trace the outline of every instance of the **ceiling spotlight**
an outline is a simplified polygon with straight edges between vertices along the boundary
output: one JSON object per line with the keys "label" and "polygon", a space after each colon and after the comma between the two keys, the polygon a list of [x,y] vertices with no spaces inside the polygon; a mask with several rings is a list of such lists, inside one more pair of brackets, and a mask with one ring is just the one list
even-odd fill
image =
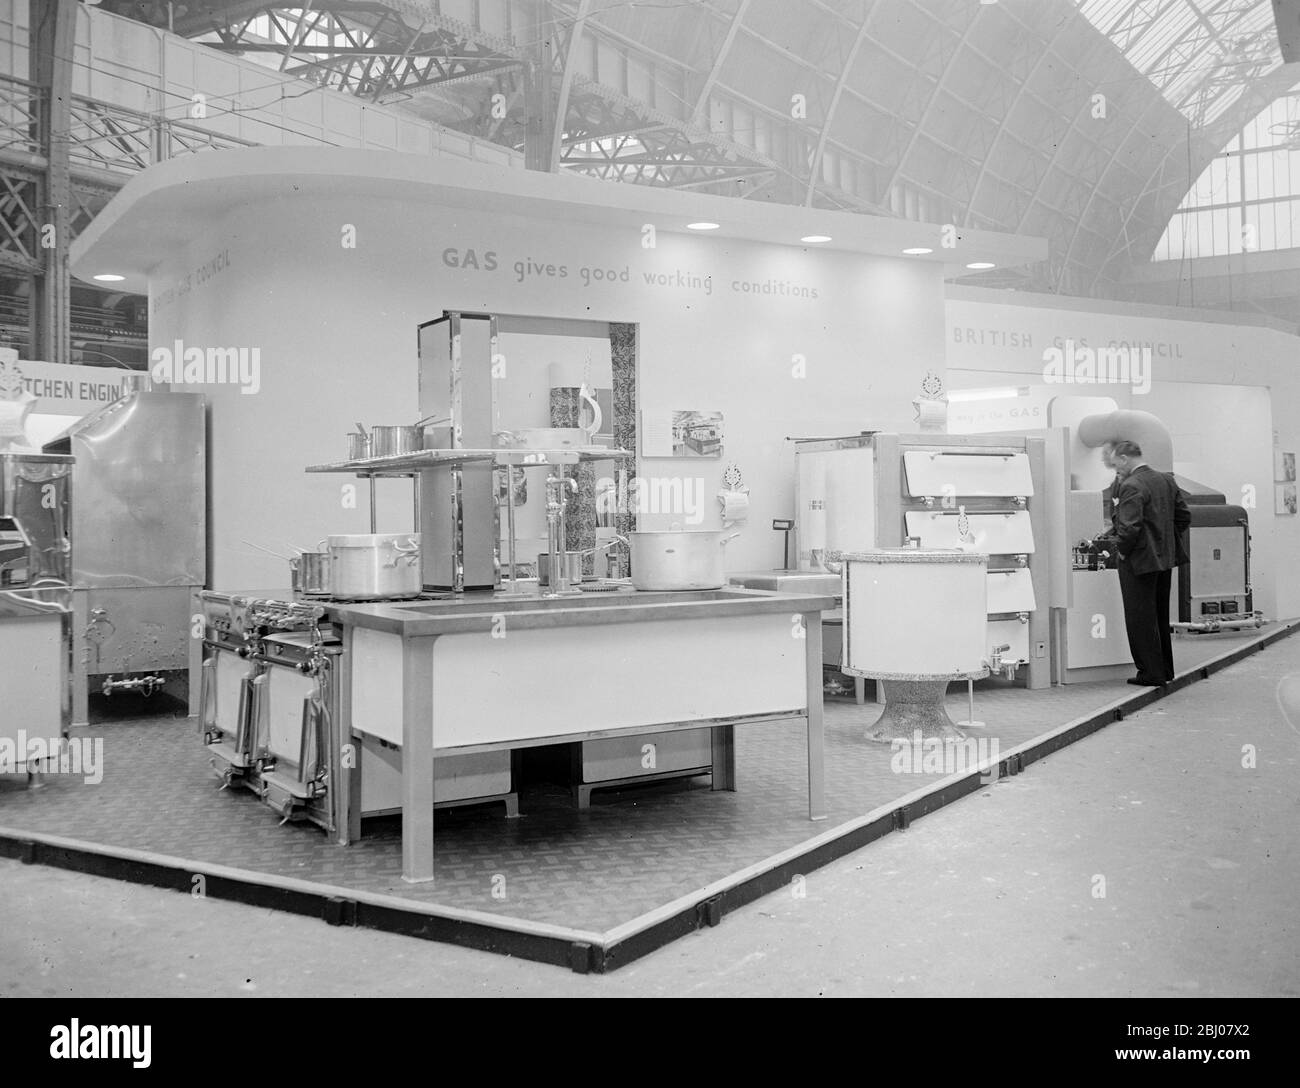
{"label": "ceiling spotlight", "polygon": [[824,243],[832,240],[831,236],[815,234],[814,235],[802,236],[801,241],[805,243]]}
{"label": "ceiling spotlight", "polygon": [[991,262],[973,262],[967,264],[965,268],[972,270],[985,270],[995,268],[995,264]]}
{"label": "ceiling spotlight", "polygon": [[924,247],[913,247],[903,250],[902,252],[907,255],[925,255],[933,252],[932,248]]}
{"label": "ceiling spotlight", "polygon": [[688,224],[688,229],[701,231],[705,231],[718,229],[720,224],[713,222],[702,221]]}
{"label": "ceiling spotlight", "polygon": [[106,274],[93,275],[93,279],[100,282],[121,282],[125,280],[125,276],[118,274]]}

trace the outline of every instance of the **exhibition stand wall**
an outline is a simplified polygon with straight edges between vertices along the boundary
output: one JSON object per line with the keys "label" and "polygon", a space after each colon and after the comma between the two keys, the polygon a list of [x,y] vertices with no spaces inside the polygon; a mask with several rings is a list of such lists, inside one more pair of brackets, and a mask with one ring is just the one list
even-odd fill
{"label": "exhibition stand wall", "polygon": [[[1208,484],[1248,511],[1251,521],[1255,606],[1273,619],[1300,616],[1300,583],[1283,568],[1300,550],[1300,517],[1275,511],[1274,451],[1300,449],[1300,341],[1293,330],[1264,318],[1218,312],[948,286],[946,306],[946,351],[950,389],[1000,391],[1005,395],[953,403],[949,420],[959,432],[1030,430],[1049,426],[1049,401],[1058,396],[1110,398],[1119,407],[1150,412],[1161,419],[1172,435],[1176,473]],[[1079,348],[1129,347],[1150,349],[1150,367],[1125,380],[1070,383],[1044,380],[1044,370],[1067,343]]]}

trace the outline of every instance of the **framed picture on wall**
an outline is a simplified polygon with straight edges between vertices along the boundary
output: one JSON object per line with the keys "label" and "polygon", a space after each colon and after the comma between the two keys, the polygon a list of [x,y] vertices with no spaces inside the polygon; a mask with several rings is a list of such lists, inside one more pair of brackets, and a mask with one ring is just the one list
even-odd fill
{"label": "framed picture on wall", "polygon": [[1296,515],[1298,506],[1297,501],[1297,483],[1293,482],[1275,484],[1275,513],[1279,515]]}
{"label": "framed picture on wall", "polygon": [[1286,452],[1274,449],[1275,471],[1274,480],[1279,483],[1296,482],[1297,478],[1296,469],[1296,452]]}
{"label": "framed picture on wall", "polygon": [[674,457],[693,457],[716,458],[721,456],[723,440],[723,414],[719,411],[677,410],[672,413],[672,452]]}

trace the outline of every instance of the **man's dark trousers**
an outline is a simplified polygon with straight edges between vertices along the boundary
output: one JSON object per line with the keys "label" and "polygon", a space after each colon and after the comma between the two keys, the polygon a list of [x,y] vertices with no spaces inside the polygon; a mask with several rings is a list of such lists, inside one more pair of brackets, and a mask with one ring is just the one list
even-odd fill
{"label": "man's dark trousers", "polygon": [[1169,607],[1172,571],[1167,570],[1141,574],[1132,573],[1127,562],[1119,562],[1119,577],[1124,606],[1129,647],[1136,666],[1138,680],[1161,683],[1174,679],[1174,665],[1169,620]]}

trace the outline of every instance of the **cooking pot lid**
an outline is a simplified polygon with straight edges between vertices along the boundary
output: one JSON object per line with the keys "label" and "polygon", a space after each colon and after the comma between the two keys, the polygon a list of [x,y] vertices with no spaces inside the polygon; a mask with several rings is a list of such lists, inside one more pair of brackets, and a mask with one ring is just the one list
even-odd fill
{"label": "cooking pot lid", "polygon": [[385,533],[383,534],[352,534],[332,535],[327,538],[329,548],[369,548],[390,546],[397,544],[407,547],[420,544],[420,533]]}

